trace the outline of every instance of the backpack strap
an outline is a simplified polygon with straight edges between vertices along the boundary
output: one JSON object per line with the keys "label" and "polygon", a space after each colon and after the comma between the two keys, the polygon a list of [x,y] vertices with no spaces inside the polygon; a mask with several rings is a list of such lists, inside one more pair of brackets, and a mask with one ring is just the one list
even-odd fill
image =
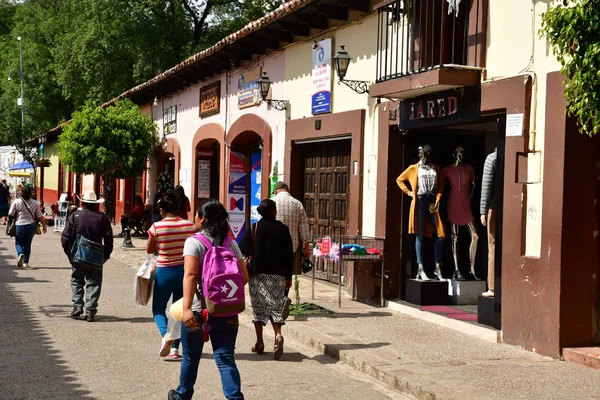
{"label": "backpack strap", "polygon": [[232,241],[232,239],[228,236],[226,236],[223,240],[222,248],[223,247],[230,249]]}
{"label": "backpack strap", "polygon": [[199,233],[201,234],[198,234],[194,235],[194,239],[195,238],[201,242],[205,247],[207,251],[213,246],[212,242],[203,234]]}

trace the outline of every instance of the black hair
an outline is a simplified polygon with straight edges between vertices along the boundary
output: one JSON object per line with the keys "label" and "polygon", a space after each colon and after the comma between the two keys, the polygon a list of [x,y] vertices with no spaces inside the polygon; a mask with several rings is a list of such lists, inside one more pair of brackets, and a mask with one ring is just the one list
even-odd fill
{"label": "black hair", "polygon": [[136,202],[141,204],[142,206],[144,202],[144,201],[142,197],[138,195],[134,197],[134,203],[136,203]]}
{"label": "black hair", "polygon": [[155,194],[154,199],[154,200],[152,208],[152,212],[153,214],[159,212],[159,203],[163,196],[163,192],[159,191]]}
{"label": "black hair", "polygon": [[159,209],[162,209],[165,213],[170,214],[177,214],[177,199],[175,193],[171,190],[167,190],[162,197],[159,202]]}
{"label": "black hair", "polygon": [[273,200],[269,199],[264,199],[260,204],[257,209],[258,213],[264,218],[272,218],[273,214],[276,210],[276,204]]}
{"label": "black hair", "polygon": [[25,200],[29,200],[32,196],[32,191],[31,187],[28,186],[24,186],[26,187],[23,187],[21,193],[21,197]]}
{"label": "black hair", "polygon": [[204,217],[204,221],[202,225],[202,230],[206,231],[211,236],[215,238],[223,238],[227,237],[229,229],[228,219],[229,215],[223,205],[217,200],[211,198],[202,203],[198,209],[197,214],[200,218]]}
{"label": "black hair", "polygon": [[185,216],[187,219],[187,197],[185,196],[185,192],[183,187],[180,185],[178,185],[174,187],[173,191],[175,195],[177,204],[177,214],[183,217]]}

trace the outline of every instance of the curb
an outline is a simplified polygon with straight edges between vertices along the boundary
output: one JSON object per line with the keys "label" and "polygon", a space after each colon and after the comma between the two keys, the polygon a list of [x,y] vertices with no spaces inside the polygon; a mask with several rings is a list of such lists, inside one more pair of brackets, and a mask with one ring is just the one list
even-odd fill
{"label": "curb", "polygon": [[[427,378],[404,369],[400,366],[395,366],[385,363],[375,357],[370,360],[364,360],[370,357],[357,357],[349,351],[344,349],[344,344],[331,344],[325,343],[325,339],[333,341],[339,341],[319,333],[312,335],[303,333],[287,325],[285,325],[286,335],[303,344],[319,352],[345,364],[386,384],[397,391],[413,396],[420,400],[454,400],[467,398],[466,393],[458,393]],[[318,338],[319,334],[323,338]]]}

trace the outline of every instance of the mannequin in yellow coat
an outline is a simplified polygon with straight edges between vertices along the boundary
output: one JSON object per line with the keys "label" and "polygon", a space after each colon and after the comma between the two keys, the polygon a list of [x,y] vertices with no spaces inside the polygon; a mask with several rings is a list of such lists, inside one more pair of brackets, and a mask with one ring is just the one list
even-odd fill
{"label": "mannequin in yellow coat", "polygon": [[[440,168],[430,162],[432,149],[428,144],[418,148],[420,161],[408,167],[396,180],[397,184],[404,193],[412,197],[409,218],[409,234],[416,234],[416,248],[418,268],[417,279],[430,280],[423,269],[422,245],[423,237],[435,235],[435,242],[434,247],[436,268],[434,273],[438,279],[442,281],[441,265],[443,258],[444,240],[445,234],[444,227],[439,214],[439,205],[443,190],[443,183]],[[408,181],[410,188],[406,186]]]}

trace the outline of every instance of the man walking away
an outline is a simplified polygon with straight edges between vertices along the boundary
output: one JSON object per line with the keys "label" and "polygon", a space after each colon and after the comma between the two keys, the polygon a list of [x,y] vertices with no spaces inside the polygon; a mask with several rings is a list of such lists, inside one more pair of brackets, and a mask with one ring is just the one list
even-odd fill
{"label": "man walking away", "polygon": [[[81,201],[84,208],[80,211],[72,214],[67,220],[61,238],[62,246],[72,265],[71,285],[72,291],[72,299],[74,306],[70,316],[74,318],[83,314],[83,308],[86,307],[86,314],[85,319],[89,322],[94,322],[102,286],[102,269],[94,269],[73,263],[71,259],[71,250],[78,234],[91,241],[104,245],[104,263],[109,259],[113,249],[113,234],[109,219],[106,214],[99,212],[99,204],[104,202],[104,199],[97,199],[96,193],[92,190],[85,192]],[[86,300],[84,303],[84,284],[86,295]]]}
{"label": "man walking away", "polygon": [[[301,202],[293,197],[289,192],[289,188],[286,182],[278,181],[274,186],[274,192],[275,196],[272,200],[276,202],[277,216],[277,220],[288,226],[291,235],[294,254],[298,250],[300,241],[303,243],[303,258],[310,258],[310,251],[309,246],[311,238],[309,236],[310,233],[309,228],[308,218]],[[289,313],[289,307],[292,299],[286,298],[285,308],[283,314],[285,320]],[[289,288],[286,288],[285,295],[287,297],[289,293]]]}

